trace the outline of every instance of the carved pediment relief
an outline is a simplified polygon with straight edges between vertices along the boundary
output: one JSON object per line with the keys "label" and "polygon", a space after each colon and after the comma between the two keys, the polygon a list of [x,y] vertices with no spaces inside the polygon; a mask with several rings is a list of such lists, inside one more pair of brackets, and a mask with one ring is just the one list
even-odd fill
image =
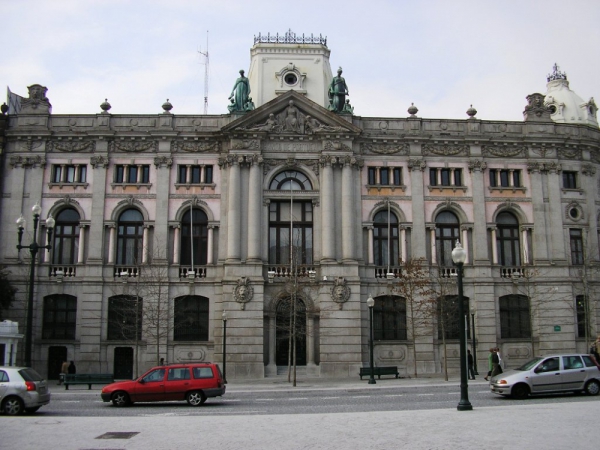
{"label": "carved pediment relief", "polygon": [[361,143],[361,149],[363,153],[371,153],[387,155],[389,154],[393,154],[405,156],[409,154],[410,145],[406,142],[402,142],[398,143]]}
{"label": "carved pediment relief", "polygon": [[150,140],[131,138],[133,139],[121,139],[113,140],[109,142],[109,152],[134,152],[157,151],[158,146],[158,142],[154,140]]}
{"label": "carved pediment relief", "polygon": [[350,134],[359,134],[361,130],[350,123],[313,102],[293,91],[290,91],[224,127],[222,132],[261,132],[280,135],[313,135],[337,133]]}
{"label": "carved pediment relief", "polygon": [[50,141],[48,143],[49,151],[74,152],[80,152],[85,151],[93,153],[95,149],[95,141],[91,140],[69,140],[63,141],[62,140]]}

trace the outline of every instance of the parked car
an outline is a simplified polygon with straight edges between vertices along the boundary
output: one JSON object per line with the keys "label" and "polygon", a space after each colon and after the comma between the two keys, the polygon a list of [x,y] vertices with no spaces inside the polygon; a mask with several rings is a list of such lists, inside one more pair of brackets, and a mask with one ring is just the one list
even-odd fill
{"label": "parked car", "polygon": [[600,391],[600,369],[590,355],[584,354],[558,354],[542,357],[536,357],[516,369],[507,371],[492,378],[491,383],[491,393],[523,399],[532,394],[538,394],[564,392],[584,392],[591,395],[598,395]]}
{"label": "parked car", "polygon": [[153,402],[186,400],[191,406],[198,406],[202,404],[209,398],[225,395],[226,387],[218,364],[202,362],[204,363],[174,364],[154,367],[135,380],[116,382],[105,386],[101,392],[101,397],[104,402],[111,402],[116,406],[123,406],[130,405],[136,402]]}
{"label": "parked car", "polygon": [[12,415],[17,415],[23,413],[35,413],[40,407],[49,403],[51,395],[48,389],[47,381],[38,373],[34,369],[26,367],[0,367],[0,408],[5,414]]}

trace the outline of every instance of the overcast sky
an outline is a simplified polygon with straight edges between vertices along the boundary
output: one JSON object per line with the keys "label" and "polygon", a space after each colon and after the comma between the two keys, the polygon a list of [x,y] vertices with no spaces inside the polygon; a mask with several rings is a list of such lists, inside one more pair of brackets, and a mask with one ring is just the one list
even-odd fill
{"label": "overcast sky", "polygon": [[208,31],[210,62],[208,114],[226,114],[228,97],[240,69],[248,70],[253,37],[263,32],[326,35],[332,70],[342,65],[356,115],[365,116],[405,117],[412,101],[419,109],[419,117],[464,119],[471,103],[478,111],[479,120],[521,120],[527,94],[546,91],[546,77],[555,62],[567,73],[571,88],[585,100],[595,96],[600,105],[600,0],[524,0],[518,1],[408,0],[269,1],[257,0],[0,0],[3,42],[0,85],[27,97],[27,86],[36,83],[46,86],[54,114],[96,114],[105,97],[112,104],[111,114],[160,113],[162,104],[168,97],[176,114],[199,114],[203,113],[204,67],[199,51],[205,51]]}

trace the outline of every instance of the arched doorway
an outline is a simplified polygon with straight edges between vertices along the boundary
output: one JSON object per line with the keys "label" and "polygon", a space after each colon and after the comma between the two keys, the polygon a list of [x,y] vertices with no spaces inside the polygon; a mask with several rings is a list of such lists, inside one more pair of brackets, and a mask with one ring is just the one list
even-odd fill
{"label": "arched doorway", "polygon": [[282,299],[278,304],[276,311],[276,366],[287,366],[290,347],[290,340],[293,328],[292,321],[293,323],[292,309],[295,309],[295,317],[296,366],[305,366],[307,361],[306,354],[307,329],[306,316],[306,306],[302,300],[296,299],[295,304],[295,308],[292,308],[293,304],[292,299],[290,297]]}
{"label": "arched doorway", "polygon": [[114,358],[113,373],[115,379],[133,379],[133,373],[134,353],[132,347],[116,347],[114,350]]}
{"label": "arched doorway", "polygon": [[48,371],[47,380],[58,380],[59,378],[60,370],[63,362],[67,361],[67,346],[50,346],[48,349],[48,365],[47,369]]}

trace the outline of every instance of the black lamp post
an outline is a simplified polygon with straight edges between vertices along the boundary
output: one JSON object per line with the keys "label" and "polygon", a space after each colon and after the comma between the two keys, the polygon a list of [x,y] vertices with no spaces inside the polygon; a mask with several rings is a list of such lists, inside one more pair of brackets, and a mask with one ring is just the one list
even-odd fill
{"label": "black lamp post", "polygon": [[473,365],[474,375],[479,375],[478,373],[477,366],[476,345],[475,324],[475,313],[473,310],[471,313],[471,322],[472,338],[473,360]]}
{"label": "black lamp post", "polygon": [[223,352],[222,356],[223,360],[223,375],[224,383],[227,384],[226,373],[226,341],[227,319],[227,315],[226,311],[223,311],[222,315],[223,327]]}
{"label": "black lamp post", "polygon": [[373,339],[373,309],[375,301],[370,294],[367,300],[367,304],[369,311],[369,341],[370,363],[370,376],[368,384],[376,384],[374,376]]}
{"label": "black lamp post", "polygon": [[466,359],[466,338],[465,315],[463,301],[463,266],[466,259],[466,253],[457,239],[456,245],[452,252],[452,260],[457,267],[458,275],[458,293],[460,345],[460,379],[461,397],[457,409],[458,411],[472,410],[472,406],[468,398],[467,366]]}
{"label": "black lamp post", "polygon": [[50,214],[46,220],[47,234],[48,245],[40,246],[37,242],[37,234],[38,224],[41,212],[41,207],[38,202],[32,207],[33,217],[33,232],[31,245],[21,245],[26,222],[22,215],[16,221],[18,228],[18,241],[17,250],[29,249],[31,256],[29,286],[29,291],[27,307],[26,336],[25,334],[25,366],[31,367],[32,363],[32,346],[33,324],[33,304],[35,276],[36,255],[40,249],[46,249],[50,250],[52,247],[51,243],[53,229],[55,225],[55,221]]}

